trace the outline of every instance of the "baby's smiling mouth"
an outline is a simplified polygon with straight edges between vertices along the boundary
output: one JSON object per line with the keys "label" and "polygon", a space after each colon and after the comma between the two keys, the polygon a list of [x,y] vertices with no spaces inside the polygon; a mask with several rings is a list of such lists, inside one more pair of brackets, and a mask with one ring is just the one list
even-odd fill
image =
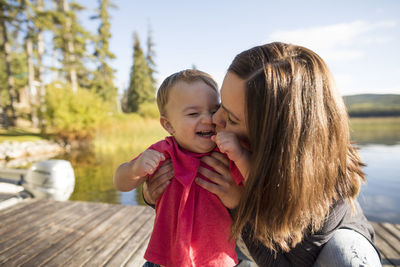
{"label": "baby's smiling mouth", "polygon": [[211,130],[212,131],[197,131],[196,134],[197,135],[204,137],[210,137],[214,135],[215,135],[215,131]]}

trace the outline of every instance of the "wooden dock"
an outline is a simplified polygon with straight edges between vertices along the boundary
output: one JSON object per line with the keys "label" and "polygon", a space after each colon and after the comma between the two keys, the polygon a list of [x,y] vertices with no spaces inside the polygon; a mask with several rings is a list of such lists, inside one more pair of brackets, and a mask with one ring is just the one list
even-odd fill
{"label": "wooden dock", "polygon": [[148,207],[138,206],[129,206],[83,202],[61,202],[45,200],[25,200],[7,209],[0,211],[0,266],[142,266],[144,262],[143,256],[152,228],[154,217],[154,210]]}
{"label": "wooden dock", "polygon": [[[0,211],[0,266],[117,266],[141,266],[144,262],[143,256],[151,233],[154,217],[154,212],[151,208],[140,206],[129,206],[71,201],[63,202],[29,199],[8,208]],[[372,223],[376,231],[376,244],[382,255],[383,266],[400,266],[400,224]]]}

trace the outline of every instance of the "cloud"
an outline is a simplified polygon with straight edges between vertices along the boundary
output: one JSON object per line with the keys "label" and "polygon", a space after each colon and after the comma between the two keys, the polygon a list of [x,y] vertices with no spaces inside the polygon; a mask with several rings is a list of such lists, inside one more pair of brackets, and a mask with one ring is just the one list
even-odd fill
{"label": "cloud", "polygon": [[302,45],[315,51],[329,61],[348,61],[363,58],[366,54],[362,48],[366,44],[387,43],[394,39],[389,36],[385,36],[382,32],[383,30],[393,28],[397,26],[397,21],[382,21],[373,23],[361,20],[357,20],[349,23],[343,23],[286,31],[275,31],[268,37],[268,41],[280,41]]}

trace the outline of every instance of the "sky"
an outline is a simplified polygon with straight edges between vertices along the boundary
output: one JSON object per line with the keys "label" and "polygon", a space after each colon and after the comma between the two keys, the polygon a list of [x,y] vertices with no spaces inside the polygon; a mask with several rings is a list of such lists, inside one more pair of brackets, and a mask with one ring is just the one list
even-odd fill
{"label": "sky", "polygon": [[[216,80],[221,85],[228,66],[237,54],[254,46],[276,41],[291,43],[304,46],[319,54],[325,61],[332,72],[341,95],[349,95],[369,93],[383,94],[392,93],[400,95],[400,0],[337,0],[313,1],[304,0],[258,1],[222,0],[182,1],[173,0],[161,1],[114,0],[113,3],[119,7],[110,10],[111,20],[111,33],[110,48],[117,58],[110,63],[115,70],[115,83],[121,92],[128,87],[130,70],[133,63],[133,32],[138,32],[144,51],[149,27],[152,29],[158,83],[171,74],[193,66],[212,75]],[[97,24],[88,19],[98,5],[98,0],[86,0],[80,3],[89,9],[80,15],[80,22],[91,31],[96,31]]]}

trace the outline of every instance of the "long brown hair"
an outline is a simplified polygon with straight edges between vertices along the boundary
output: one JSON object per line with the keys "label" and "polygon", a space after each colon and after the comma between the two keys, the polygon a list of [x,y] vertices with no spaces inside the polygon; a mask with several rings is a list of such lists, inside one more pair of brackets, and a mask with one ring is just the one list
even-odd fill
{"label": "long brown hair", "polygon": [[324,61],[315,53],[303,47],[281,43],[272,43],[252,48],[237,55],[228,70],[246,81],[246,103],[247,124],[252,151],[250,171],[243,195],[236,213],[232,229],[233,236],[238,236],[247,222],[254,230],[254,236],[271,249],[287,251],[301,241],[308,230],[315,231],[321,227],[333,202],[339,199],[348,199],[352,201],[358,194],[361,184],[365,179],[361,169],[363,165],[356,150],[350,143],[348,117],[343,100],[336,88],[330,72]]}

